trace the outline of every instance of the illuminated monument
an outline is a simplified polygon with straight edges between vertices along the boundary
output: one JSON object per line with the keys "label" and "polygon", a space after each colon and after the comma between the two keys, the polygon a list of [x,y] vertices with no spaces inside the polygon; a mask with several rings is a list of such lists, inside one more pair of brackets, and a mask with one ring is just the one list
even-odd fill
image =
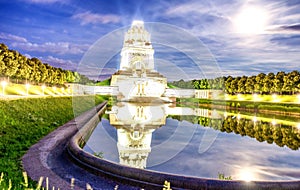
{"label": "illuminated monument", "polygon": [[154,99],[163,99],[162,96],[164,94],[167,87],[167,79],[156,71],[154,67],[154,50],[152,46],[150,38],[150,34],[145,30],[143,21],[134,21],[129,29],[125,35],[123,46],[121,53],[121,58],[120,69],[112,76],[110,85],[118,89],[117,95],[117,99],[123,101],[129,101],[148,102]]}

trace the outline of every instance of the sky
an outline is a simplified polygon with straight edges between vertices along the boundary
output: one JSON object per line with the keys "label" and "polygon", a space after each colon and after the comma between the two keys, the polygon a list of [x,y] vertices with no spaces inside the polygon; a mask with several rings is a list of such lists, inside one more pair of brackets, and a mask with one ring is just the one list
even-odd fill
{"label": "sky", "polygon": [[[206,72],[204,67],[213,64],[216,73],[221,76],[239,76],[282,71],[288,72],[300,69],[300,0],[216,0],[192,0],[170,1],[162,0],[158,1],[150,0],[112,0],[108,1],[92,0],[87,1],[77,0],[0,0],[0,43],[4,43],[11,49],[16,50],[28,57],[36,57],[53,66],[80,72],[95,79],[102,79],[117,71],[121,48],[115,45],[117,49],[109,63],[97,63],[96,59],[92,60],[97,64],[90,65],[83,61],[85,56],[98,44],[102,45],[100,55],[107,51],[110,43],[100,43],[102,38],[113,37],[114,32],[121,31],[120,39],[134,20],[143,20],[148,31],[147,23],[156,23],[157,29],[150,28],[154,38],[160,30],[160,26],[167,26],[184,34],[182,37],[167,32],[162,37],[173,40],[165,46],[161,46],[153,44],[158,71],[171,80],[182,79],[192,79],[213,76],[213,72]],[[202,61],[202,65],[194,61],[198,68],[191,64],[196,56],[189,56],[181,47],[174,50],[176,40],[185,39],[186,35],[200,41],[202,49],[194,46],[193,52],[202,55],[204,49],[211,54],[211,62]]]}

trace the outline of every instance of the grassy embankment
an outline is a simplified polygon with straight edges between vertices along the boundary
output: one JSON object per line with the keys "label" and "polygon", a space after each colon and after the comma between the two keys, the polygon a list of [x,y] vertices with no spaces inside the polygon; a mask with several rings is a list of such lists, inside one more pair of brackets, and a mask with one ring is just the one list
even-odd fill
{"label": "grassy embankment", "polygon": [[223,95],[214,99],[197,99],[193,98],[183,99],[178,99],[178,103],[186,105],[187,104],[191,106],[212,107],[219,108],[217,107],[224,108],[234,110],[248,111],[252,111],[280,113],[290,113],[293,115],[300,115],[300,99],[299,95],[229,95],[223,96]]}
{"label": "grassy embankment", "polygon": [[[31,145],[35,144],[40,139],[58,127],[87,110],[104,101],[104,98],[99,96],[83,96],[79,97],[54,97],[29,99],[29,98],[13,100],[0,100],[0,173],[3,172],[5,180],[0,183],[0,188],[8,189],[9,184],[8,179],[11,179],[13,185],[13,189],[22,189],[23,176],[22,174],[21,157],[24,155]],[[30,181],[30,187],[33,187],[34,182]],[[81,103],[73,104],[74,100]]]}

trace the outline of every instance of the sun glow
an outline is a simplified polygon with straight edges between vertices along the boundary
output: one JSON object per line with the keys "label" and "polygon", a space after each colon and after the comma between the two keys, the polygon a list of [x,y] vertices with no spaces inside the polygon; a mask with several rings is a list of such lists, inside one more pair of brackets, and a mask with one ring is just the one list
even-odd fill
{"label": "sun glow", "polygon": [[254,123],[257,122],[257,117],[255,115],[252,120],[253,120]]}
{"label": "sun glow", "polygon": [[255,174],[255,172],[249,168],[243,168],[245,169],[241,169],[238,175],[238,179],[241,180],[248,182],[253,181],[256,179]]}
{"label": "sun glow", "polygon": [[298,123],[297,127],[300,131],[300,123]]}
{"label": "sun glow", "polygon": [[260,7],[256,6],[248,6],[243,8],[242,8],[240,12],[234,17],[233,22],[235,29],[237,33],[246,34],[260,34],[264,32],[266,28],[269,18],[267,11]]}

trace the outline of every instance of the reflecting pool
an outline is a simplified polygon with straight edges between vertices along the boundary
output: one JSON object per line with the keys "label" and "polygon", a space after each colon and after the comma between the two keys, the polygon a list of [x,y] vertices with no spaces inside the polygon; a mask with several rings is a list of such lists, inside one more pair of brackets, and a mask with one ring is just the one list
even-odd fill
{"label": "reflecting pool", "polygon": [[291,180],[300,179],[300,131],[299,118],[279,116],[269,116],[252,115],[245,113],[233,113],[202,108],[177,107],[171,104],[156,103],[146,104],[119,102],[108,110],[85,144],[84,150],[105,159],[129,166],[134,167],[182,175],[210,178],[218,178],[219,173],[236,180]]}

